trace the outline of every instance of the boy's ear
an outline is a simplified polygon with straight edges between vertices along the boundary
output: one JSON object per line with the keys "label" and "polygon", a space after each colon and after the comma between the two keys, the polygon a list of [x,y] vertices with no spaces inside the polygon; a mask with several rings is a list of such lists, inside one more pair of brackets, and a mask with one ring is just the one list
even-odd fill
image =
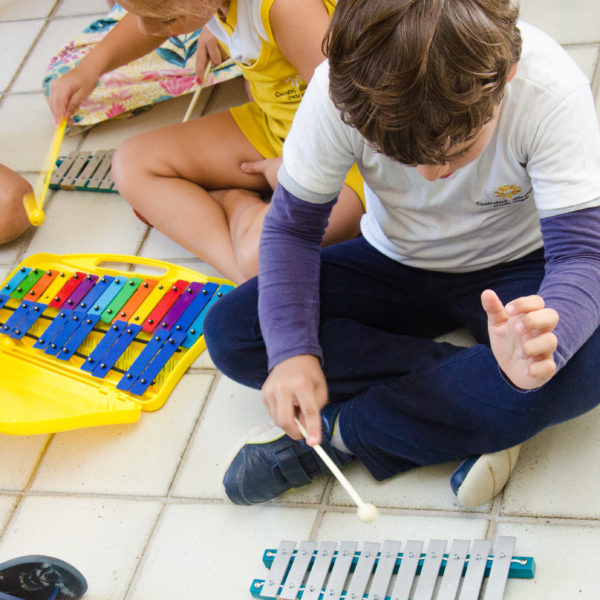
{"label": "boy's ear", "polygon": [[519,62],[518,64],[518,62],[514,64],[509,73],[506,83],[508,83],[513,79],[517,72]]}

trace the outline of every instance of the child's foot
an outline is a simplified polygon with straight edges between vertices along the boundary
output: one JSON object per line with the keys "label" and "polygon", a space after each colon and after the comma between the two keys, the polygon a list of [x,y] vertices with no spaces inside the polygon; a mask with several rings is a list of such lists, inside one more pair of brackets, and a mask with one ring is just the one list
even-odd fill
{"label": "child's foot", "polygon": [[[310,483],[315,475],[329,471],[313,449],[302,440],[296,441],[286,435],[284,431],[275,425],[271,424],[259,428],[250,433],[228,468],[223,481],[227,495],[233,503],[248,505],[267,501],[280,495],[290,489]],[[340,468],[352,460],[352,457],[332,448],[327,441],[331,434],[327,429],[327,425],[323,422],[323,448]]]}
{"label": "child's foot", "polygon": [[54,557],[39,555],[31,555],[13,559],[0,564],[0,600],[3,594],[13,596],[21,600],[77,600],[87,591],[87,582],[83,575],[74,567],[68,563]]}
{"label": "child's foot", "polygon": [[478,507],[490,501],[503,489],[515,467],[521,446],[518,445],[508,449],[493,453],[483,454],[477,457],[473,457],[463,460],[451,476],[450,481],[452,489],[460,503],[468,507]]}

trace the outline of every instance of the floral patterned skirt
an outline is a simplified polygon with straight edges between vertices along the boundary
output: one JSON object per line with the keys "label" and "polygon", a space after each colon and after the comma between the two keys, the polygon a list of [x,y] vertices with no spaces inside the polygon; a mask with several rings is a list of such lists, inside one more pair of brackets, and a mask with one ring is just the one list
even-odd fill
{"label": "floral patterned skirt", "polygon": [[[101,76],[93,92],[80,106],[72,118],[76,125],[92,125],[112,118],[132,116],[156,103],[194,91],[196,86],[195,67],[195,53],[200,30],[192,33],[170,38],[163,45],[147,55]],[[43,82],[44,92],[49,97],[51,82],[76,66],[83,56],[89,52],[127,12],[116,3],[106,17],[95,21],[53,57]],[[230,60],[213,68],[204,85],[210,85],[239,76],[241,72],[238,66]]]}

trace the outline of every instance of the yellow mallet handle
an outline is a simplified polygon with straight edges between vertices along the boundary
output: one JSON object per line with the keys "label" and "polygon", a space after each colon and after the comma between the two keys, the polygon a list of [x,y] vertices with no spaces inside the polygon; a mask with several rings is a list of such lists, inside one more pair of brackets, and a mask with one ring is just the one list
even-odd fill
{"label": "yellow mallet handle", "polygon": [[37,181],[36,182],[33,193],[26,194],[23,199],[23,204],[30,222],[35,226],[39,226],[44,222],[45,218],[43,210],[43,205],[50,181],[67,125],[67,121],[64,117],[57,127]]}

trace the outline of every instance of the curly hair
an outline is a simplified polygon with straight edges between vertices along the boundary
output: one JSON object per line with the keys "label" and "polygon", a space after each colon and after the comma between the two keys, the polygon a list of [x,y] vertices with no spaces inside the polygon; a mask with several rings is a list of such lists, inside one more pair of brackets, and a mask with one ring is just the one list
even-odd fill
{"label": "curly hair", "polygon": [[338,0],[323,46],[330,63],[330,95],[345,122],[358,130],[378,152],[405,164],[444,164],[455,145],[471,140],[492,116],[496,105],[501,100],[510,70],[520,57],[521,39],[517,26],[518,8],[512,7],[509,0]]}

